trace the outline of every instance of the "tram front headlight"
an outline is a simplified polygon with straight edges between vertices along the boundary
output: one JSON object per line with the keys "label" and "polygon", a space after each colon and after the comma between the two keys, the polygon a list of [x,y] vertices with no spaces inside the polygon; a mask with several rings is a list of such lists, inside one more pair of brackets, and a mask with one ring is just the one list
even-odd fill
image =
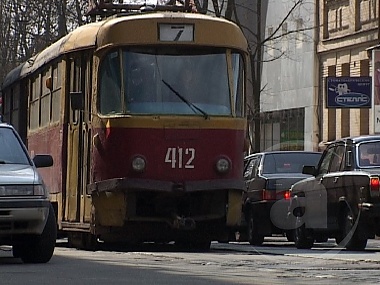
{"label": "tram front headlight", "polygon": [[229,171],[231,167],[231,163],[229,159],[225,157],[222,157],[218,159],[216,163],[216,169],[218,172],[223,174],[228,172]]}
{"label": "tram front headlight", "polygon": [[137,172],[142,172],[144,171],[146,167],[146,163],[145,159],[141,156],[136,156],[132,161],[132,169]]}

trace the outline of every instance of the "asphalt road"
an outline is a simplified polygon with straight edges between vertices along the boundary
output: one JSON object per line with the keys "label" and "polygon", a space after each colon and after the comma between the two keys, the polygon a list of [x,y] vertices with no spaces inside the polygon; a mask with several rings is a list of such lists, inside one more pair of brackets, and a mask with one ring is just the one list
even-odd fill
{"label": "asphalt road", "polygon": [[317,244],[312,250],[296,250],[293,245],[282,238],[276,238],[266,241],[262,247],[253,247],[245,243],[233,243],[227,244],[213,243],[210,252],[185,252],[177,250],[173,245],[160,246],[148,244],[138,249],[133,250],[125,248],[104,248],[96,252],[76,250],[68,247],[64,240],[58,241],[54,256],[48,264],[24,264],[18,259],[13,258],[10,248],[5,246],[0,248],[0,284],[54,284],[58,285],[85,284],[97,285],[106,284],[202,284],[221,284],[306,284],[310,285],[319,284],[380,284],[380,241],[370,240],[365,252],[352,252],[336,247],[332,241],[324,244]]}

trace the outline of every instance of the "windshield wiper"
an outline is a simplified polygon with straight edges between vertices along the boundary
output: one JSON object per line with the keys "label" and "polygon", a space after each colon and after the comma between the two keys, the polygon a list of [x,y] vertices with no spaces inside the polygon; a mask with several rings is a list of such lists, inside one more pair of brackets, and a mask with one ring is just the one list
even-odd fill
{"label": "windshield wiper", "polygon": [[196,113],[195,109],[196,110],[204,115],[205,119],[208,119],[208,114],[200,108],[191,102],[189,101],[178,92],[167,82],[163,79],[161,79],[164,84],[179,98],[185,103]]}

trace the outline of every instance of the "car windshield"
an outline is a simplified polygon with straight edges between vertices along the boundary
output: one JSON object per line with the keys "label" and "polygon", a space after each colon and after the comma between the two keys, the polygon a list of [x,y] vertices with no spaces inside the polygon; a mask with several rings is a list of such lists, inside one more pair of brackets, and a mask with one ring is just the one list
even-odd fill
{"label": "car windshield", "polygon": [[289,153],[283,152],[285,153],[280,153],[266,154],[264,158],[263,165],[263,174],[284,173],[302,173],[303,165],[317,165],[321,156],[321,153]]}
{"label": "car windshield", "polygon": [[217,115],[222,116],[243,116],[243,61],[240,54],[224,49],[203,49],[199,50],[189,49],[147,48],[131,48],[112,51],[105,56],[100,66],[99,95],[99,110],[102,115],[143,114],[161,114],[207,116]]}
{"label": "car windshield", "polygon": [[21,145],[19,140],[15,135],[12,129],[8,128],[0,128],[0,164],[30,164],[29,159],[28,161],[27,155]]}
{"label": "car windshield", "polygon": [[366,142],[359,144],[358,149],[358,165],[361,167],[380,167],[380,141],[373,141],[369,142]]}

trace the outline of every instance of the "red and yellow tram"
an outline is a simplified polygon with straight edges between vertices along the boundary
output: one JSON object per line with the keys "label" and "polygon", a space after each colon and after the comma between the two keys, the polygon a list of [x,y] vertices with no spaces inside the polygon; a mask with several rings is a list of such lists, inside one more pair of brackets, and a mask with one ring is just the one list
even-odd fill
{"label": "red and yellow tram", "polygon": [[239,225],[241,218],[241,198],[244,185],[242,177],[246,129],[245,105],[247,58],[247,42],[238,25],[224,19],[193,13],[158,11],[109,18],[80,27],[56,42],[8,74],[2,86],[4,118],[13,124],[24,138],[30,153],[52,153],[55,162],[52,168],[41,170],[57,213],[59,229],[67,233],[71,243],[81,248],[91,248],[96,240],[107,242],[164,242],[173,241],[190,246],[208,248],[211,240],[226,240],[231,230]]}

